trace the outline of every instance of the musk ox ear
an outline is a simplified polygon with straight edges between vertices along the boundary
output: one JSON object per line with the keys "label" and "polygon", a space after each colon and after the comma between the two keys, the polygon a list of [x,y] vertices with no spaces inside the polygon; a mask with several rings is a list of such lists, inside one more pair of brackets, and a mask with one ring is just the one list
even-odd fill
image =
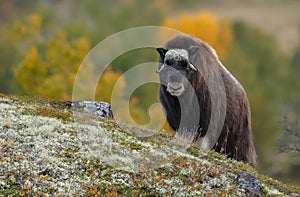
{"label": "musk ox ear", "polygon": [[197,46],[191,46],[186,50],[188,50],[190,62],[196,62],[197,56],[198,58],[199,47]]}
{"label": "musk ox ear", "polygon": [[163,47],[160,47],[156,48],[156,49],[160,56],[163,61],[165,57],[165,55],[167,52],[169,50]]}
{"label": "musk ox ear", "polygon": [[196,60],[198,56],[199,49],[198,46],[191,46],[189,47],[188,47],[187,51],[188,51],[190,64],[190,68],[195,71],[198,71],[197,67],[192,63],[194,63],[198,61]]}

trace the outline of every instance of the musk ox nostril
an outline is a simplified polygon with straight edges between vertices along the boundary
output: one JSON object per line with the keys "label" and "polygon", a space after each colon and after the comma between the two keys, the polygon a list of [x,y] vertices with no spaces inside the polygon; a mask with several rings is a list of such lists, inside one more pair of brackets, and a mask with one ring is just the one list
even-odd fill
{"label": "musk ox nostril", "polygon": [[174,90],[172,91],[178,91],[183,87],[181,86],[174,86],[176,87],[170,87]]}
{"label": "musk ox nostril", "polygon": [[181,83],[175,82],[173,83],[169,83],[167,86],[167,91],[173,96],[180,96],[184,91],[184,85]]}
{"label": "musk ox nostril", "polygon": [[180,90],[183,86],[183,84],[182,83],[178,83],[174,82],[176,83],[169,83],[168,85],[171,89],[176,90]]}

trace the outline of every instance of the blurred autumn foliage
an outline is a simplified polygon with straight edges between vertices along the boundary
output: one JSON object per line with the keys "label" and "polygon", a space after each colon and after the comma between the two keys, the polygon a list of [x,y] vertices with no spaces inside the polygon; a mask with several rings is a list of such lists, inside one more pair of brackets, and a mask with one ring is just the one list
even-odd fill
{"label": "blurred autumn foliage", "polygon": [[[14,32],[16,33],[17,40],[27,40],[26,49],[22,49],[23,56],[23,60],[13,69],[16,80],[18,81],[24,93],[28,95],[38,95],[43,97],[52,98],[71,99],[72,95],[73,85],[77,71],[85,56],[87,55],[91,48],[89,39],[85,37],[81,37],[70,40],[65,32],[59,32],[49,38],[45,37],[41,32],[41,16],[35,13],[29,16],[23,21],[13,25]],[[116,81],[120,78],[121,74],[108,69],[98,83],[102,85],[98,87],[97,91],[99,94],[101,100],[109,102],[112,90]]]}
{"label": "blurred autumn foliage", "polygon": [[25,94],[30,95],[38,95],[50,98],[56,98],[69,99],[71,98],[72,88],[77,70],[82,60],[90,49],[89,42],[86,38],[79,38],[70,42],[66,40],[66,33],[61,33],[41,44],[45,51],[38,50],[38,47],[42,47],[40,42],[38,46],[32,46],[27,51],[22,61],[14,70],[15,77],[19,82]]}
{"label": "blurred autumn foliage", "polygon": [[229,47],[231,46],[234,38],[232,30],[228,21],[224,19],[219,20],[209,12],[200,12],[194,15],[185,13],[180,14],[177,18],[166,18],[162,24],[163,26],[175,29],[185,33],[190,34],[203,40],[210,44],[217,52],[220,57],[224,57],[228,52]]}
{"label": "blurred autumn foliage", "polygon": [[[120,1],[116,3],[112,1],[63,1],[31,1],[11,0],[4,3],[0,10],[3,14],[0,18],[0,64],[1,68],[0,77],[0,92],[14,94],[37,95],[50,98],[72,99],[72,94],[74,79],[81,63],[91,49],[102,40],[116,32],[132,27],[147,25],[154,25],[168,27],[196,36],[205,41],[215,48],[223,63],[245,88],[250,101],[252,113],[252,123],[256,146],[258,151],[259,168],[266,174],[283,177],[296,172],[291,169],[300,168],[299,155],[295,156],[285,155],[279,157],[275,150],[276,144],[281,128],[280,123],[283,111],[300,109],[291,107],[288,103],[300,98],[299,92],[300,82],[298,75],[299,67],[299,50],[291,55],[285,54],[277,44],[275,39],[261,30],[242,21],[231,21],[218,17],[207,11],[200,11],[196,13],[180,12],[176,17],[165,14],[169,1],[150,3],[143,1]],[[117,81],[121,80],[117,97],[122,98],[121,92],[126,89],[126,80],[120,79],[121,75],[133,66],[147,62],[157,62],[157,55],[155,50],[147,48],[128,52],[115,59],[99,80],[96,92],[96,99],[110,102],[112,91]],[[158,84],[146,84],[136,90],[130,98],[129,103],[132,117],[139,123],[146,124],[149,120],[148,108],[154,103],[158,103],[157,93]],[[162,116],[160,111],[154,108],[151,112],[153,117]],[[175,6],[180,7],[184,4],[180,1],[176,1]],[[87,83],[84,88],[90,88]],[[127,103],[120,103],[121,107]],[[291,157],[295,158],[292,163]],[[286,173],[282,174],[284,168]]]}

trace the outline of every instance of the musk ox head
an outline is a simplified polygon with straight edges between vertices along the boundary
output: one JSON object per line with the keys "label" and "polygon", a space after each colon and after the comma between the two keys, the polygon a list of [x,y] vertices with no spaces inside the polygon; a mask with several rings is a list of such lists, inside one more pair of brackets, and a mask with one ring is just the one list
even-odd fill
{"label": "musk ox head", "polygon": [[160,47],[156,49],[160,56],[159,64],[157,72],[160,74],[160,80],[162,84],[166,86],[167,91],[170,95],[178,97],[178,96],[182,95],[189,86],[189,80],[193,74],[199,70],[191,63],[190,59],[189,50],[183,49],[168,49]]}

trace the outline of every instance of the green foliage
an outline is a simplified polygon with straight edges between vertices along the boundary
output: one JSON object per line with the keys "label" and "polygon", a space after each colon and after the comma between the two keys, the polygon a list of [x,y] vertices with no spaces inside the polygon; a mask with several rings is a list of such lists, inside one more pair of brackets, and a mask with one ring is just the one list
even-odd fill
{"label": "green foliage", "polygon": [[16,65],[18,60],[19,58],[20,60],[20,53],[19,55],[11,45],[10,47],[10,44],[4,42],[0,42],[0,49],[1,53],[0,58],[1,65],[0,66],[1,71],[0,74],[0,92],[6,93],[13,92],[17,92],[18,90],[17,86],[13,79],[14,79],[13,73],[11,67],[12,69],[12,65]]}
{"label": "green foliage", "polygon": [[298,48],[294,54],[292,58],[291,63],[293,70],[298,71],[300,70],[300,48]]}
{"label": "green foliage", "polygon": [[[300,87],[299,73],[300,71],[300,46],[295,52],[292,57],[291,60],[291,65],[293,74],[292,77],[293,83],[294,90],[298,90]],[[294,96],[296,99],[297,100],[293,102],[298,102],[298,106],[299,106],[297,109],[300,114],[300,102],[299,104],[300,93],[297,91],[292,91],[293,94],[294,92]]]}

